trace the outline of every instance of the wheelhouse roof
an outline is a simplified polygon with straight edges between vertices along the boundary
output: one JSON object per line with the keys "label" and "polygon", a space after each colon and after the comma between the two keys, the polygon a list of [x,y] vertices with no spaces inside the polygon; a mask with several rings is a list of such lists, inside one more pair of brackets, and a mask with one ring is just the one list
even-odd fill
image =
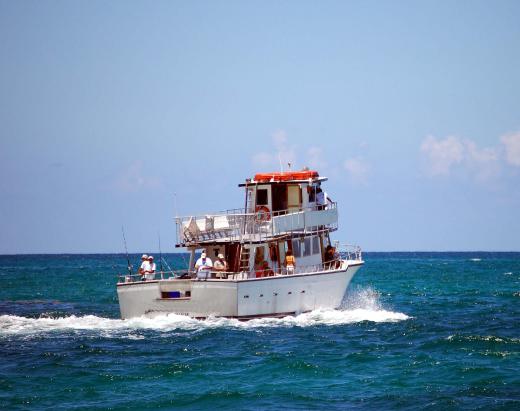
{"label": "wheelhouse roof", "polygon": [[276,184],[299,183],[306,183],[313,182],[311,183],[326,181],[327,177],[320,177],[317,171],[309,170],[305,170],[301,171],[274,172],[268,173],[256,173],[253,179],[247,179],[245,183],[238,184],[240,187],[263,184]]}

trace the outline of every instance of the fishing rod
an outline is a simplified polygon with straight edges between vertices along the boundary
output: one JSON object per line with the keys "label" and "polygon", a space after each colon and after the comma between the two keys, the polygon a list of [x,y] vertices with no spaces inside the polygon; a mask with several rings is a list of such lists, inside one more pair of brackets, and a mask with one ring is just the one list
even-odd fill
{"label": "fishing rod", "polygon": [[160,233],[158,233],[159,252],[160,254],[160,265],[161,275],[163,271],[163,261],[169,271],[174,275],[176,275],[175,274],[167,262],[162,256],[161,241],[160,237]]}
{"label": "fishing rod", "polygon": [[165,259],[163,257],[162,262],[163,260],[166,265],[169,271],[170,271],[174,274],[175,274]]}
{"label": "fishing rod", "polygon": [[161,277],[163,273],[162,255],[161,244],[160,233],[158,233],[158,242],[159,246],[160,260],[160,265]]}
{"label": "fishing rod", "polygon": [[124,245],[126,255],[127,259],[127,268],[128,270],[130,275],[132,275],[132,266],[129,259],[129,255],[128,253],[126,240],[125,235],[124,228],[122,225],[122,233]]}

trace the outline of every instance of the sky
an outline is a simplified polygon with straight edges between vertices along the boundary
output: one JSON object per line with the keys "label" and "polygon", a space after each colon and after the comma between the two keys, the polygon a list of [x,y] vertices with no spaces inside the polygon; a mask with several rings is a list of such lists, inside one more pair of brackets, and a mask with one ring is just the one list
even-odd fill
{"label": "sky", "polygon": [[157,252],[160,237],[162,252],[173,252],[176,239],[174,217],[242,207],[245,193],[237,185],[257,172],[279,171],[279,158],[296,170],[308,165],[329,178],[325,190],[339,205],[339,229],[333,237],[343,243],[358,244],[366,251],[520,251],[520,1],[153,1],[0,1],[0,254],[123,252],[122,225],[130,252]]}

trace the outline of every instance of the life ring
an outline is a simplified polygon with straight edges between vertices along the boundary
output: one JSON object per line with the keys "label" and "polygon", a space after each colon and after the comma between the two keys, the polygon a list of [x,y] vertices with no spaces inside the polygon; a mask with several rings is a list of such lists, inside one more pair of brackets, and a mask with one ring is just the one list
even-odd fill
{"label": "life ring", "polygon": [[255,218],[257,222],[262,222],[269,221],[271,218],[270,211],[268,207],[264,206],[256,206],[255,211]]}

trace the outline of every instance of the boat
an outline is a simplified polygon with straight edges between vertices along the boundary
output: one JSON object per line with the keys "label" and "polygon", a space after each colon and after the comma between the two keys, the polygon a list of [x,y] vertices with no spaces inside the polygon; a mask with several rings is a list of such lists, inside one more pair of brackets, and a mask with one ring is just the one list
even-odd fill
{"label": "boat", "polygon": [[[351,279],[364,263],[360,247],[332,242],[330,234],[338,229],[338,205],[330,198],[326,197],[321,185],[328,180],[316,171],[306,169],[299,171],[260,173],[238,185],[245,191],[245,207],[221,212],[175,218],[177,239],[176,248],[188,250],[190,257],[185,270],[156,272],[151,278],[133,274],[120,275],[117,285],[117,292],[122,319],[171,313],[202,319],[213,316],[247,320],[264,317],[281,317],[303,313],[319,309],[337,309],[340,305]],[[214,262],[220,253],[226,262],[225,269],[198,267],[197,260],[202,252]]]}

